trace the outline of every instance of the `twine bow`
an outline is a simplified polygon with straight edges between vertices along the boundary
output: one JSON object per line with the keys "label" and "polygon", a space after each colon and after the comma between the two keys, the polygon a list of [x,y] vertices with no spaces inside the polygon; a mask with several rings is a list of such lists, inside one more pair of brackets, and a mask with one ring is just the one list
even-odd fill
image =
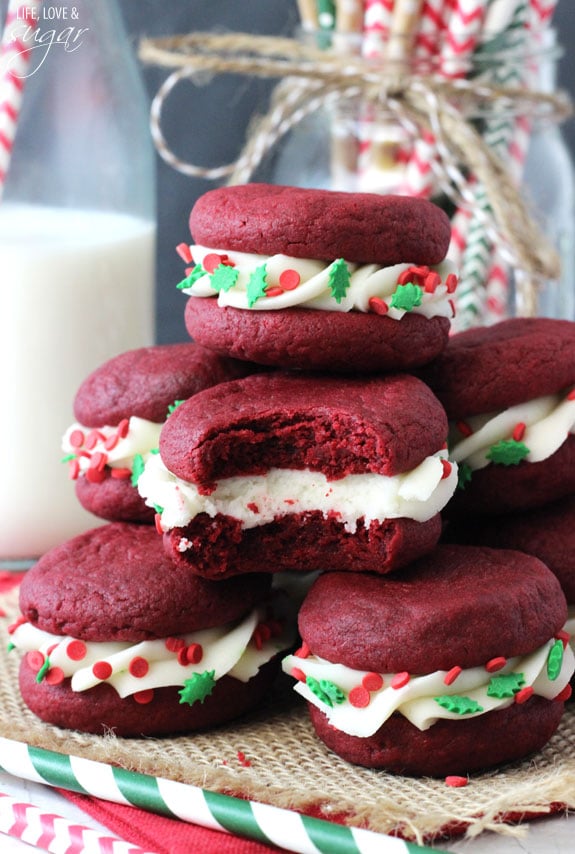
{"label": "twine bow", "polygon": [[[414,73],[402,63],[376,66],[360,57],[333,51],[322,51],[291,39],[238,33],[222,34],[197,33],[142,41],[139,55],[144,62],[175,69],[159,90],[152,104],[151,123],[155,145],[165,161],[184,174],[215,180],[229,177],[229,183],[246,183],[262,160],[280,139],[307,116],[323,108],[355,102],[371,103],[384,110],[412,133],[432,132],[436,141],[441,189],[459,204],[474,206],[473,182],[481,183],[492,212],[492,221],[484,223],[506,247],[508,260],[528,278],[524,283],[524,312],[534,314],[538,283],[560,277],[560,262],[557,254],[535,222],[520,191],[502,160],[492,151],[468,118],[484,110],[502,110],[560,121],[571,115],[571,102],[563,93],[551,94],[518,87],[496,86],[482,81]],[[177,158],[166,143],[161,128],[161,112],[167,96],[181,79],[205,78],[205,74],[233,74],[279,79],[268,113],[258,121],[236,162],[211,169],[189,164]]]}

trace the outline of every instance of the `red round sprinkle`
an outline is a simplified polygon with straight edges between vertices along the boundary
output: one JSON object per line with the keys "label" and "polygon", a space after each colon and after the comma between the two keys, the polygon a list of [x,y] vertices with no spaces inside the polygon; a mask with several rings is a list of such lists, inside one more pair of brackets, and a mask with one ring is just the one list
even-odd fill
{"label": "red round sprinkle", "polygon": [[97,430],[92,430],[88,435],[85,440],[85,446],[87,450],[93,450],[97,443],[105,438],[103,434]]}
{"label": "red round sprinkle", "polygon": [[185,263],[191,263],[193,259],[191,253],[190,248],[188,244],[182,242],[176,246],[176,251]]}
{"label": "red round sprinkle", "polygon": [[80,473],[80,465],[79,460],[75,458],[69,461],[69,479],[75,480],[79,477]]}
{"label": "red round sprinkle", "polygon": [[186,647],[186,658],[189,663],[197,664],[202,660],[203,654],[203,649],[201,645],[197,643],[193,643]]}
{"label": "red round sprinkle", "polygon": [[45,681],[50,685],[57,685],[62,683],[65,679],[65,675],[62,669],[58,667],[50,667],[45,676]]}
{"label": "red round sprinkle", "polygon": [[372,672],[365,675],[362,680],[362,684],[365,689],[371,692],[378,691],[383,687],[384,681],[381,675],[375,672]]}
{"label": "red round sprinkle", "polygon": [[306,676],[304,672],[300,669],[296,667],[294,667],[291,671],[291,675],[296,679],[301,682],[305,683],[306,681]]}
{"label": "red round sprinkle", "polygon": [[168,651],[173,652],[178,652],[186,647],[186,643],[183,638],[173,637],[169,637],[165,639],[165,646]]}
{"label": "red round sprinkle", "polygon": [[394,675],[390,683],[392,688],[397,689],[404,687],[408,683],[410,679],[410,674],[407,672],[401,672]]}
{"label": "red round sprinkle", "polygon": [[457,422],[456,421],[456,426],[460,433],[465,437],[472,435],[473,431],[469,424],[462,420]]}
{"label": "red round sprinkle", "polygon": [[562,641],[565,648],[569,642],[571,635],[563,629],[556,633],[555,638]]}
{"label": "red round sprinkle", "polygon": [[163,530],[161,520],[161,514],[157,513],[156,512],[154,519],[155,526],[156,530],[159,534],[163,535]]}
{"label": "red round sprinkle", "polygon": [[35,672],[39,672],[45,662],[45,656],[40,651],[36,650],[32,650],[27,653],[26,658],[27,663],[31,669]]}
{"label": "red round sprinkle", "polygon": [[512,434],[512,439],[517,442],[521,441],[525,433],[526,427],[525,423],[520,422],[515,425]]}
{"label": "red round sprinkle", "polygon": [[310,654],[310,649],[306,642],[304,641],[301,646],[294,654],[297,657],[306,659]]}
{"label": "red round sprinkle", "polygon": [[364,708],[368,706],[370,702],[370,692],[362,685],[357,685],[348,693],[348,698],[351,705],[356,708]]}
{"label": "red round sprinkle", "polygon": [[104,444],[105,450],[109,451],[113,450],[117,445],[120,439],[120,438],[117,432],[112,434],[105,440]]}
{"label": "red round sprinkle", "polygon": [[224,260],[227,260],[227,255],[220,255],[216,253],[210,253],[205,256],[203,260],[202,265],[209,274],[213,273],[218,266],[223,263]]}
{"label": "red round sprinkle", "polygon": [[520,704],[524,703],[533,695],[534,691],[531,686],[526,686],[516,693],[514,699],[516,703]]}
{"label": "red round sprinkle", "polygon": [[280,296],[284,293],[284,289],[279,286],[269,286],[265,288],[265,292],[267,297],[273,297]]}
{"label": "red round sprinkle", "polygon": [[507,664],[507,659],[502,656],[492,658],[486,663],[485,668],[489,673],[495,672],[503,668]]}
{"label": "red round sprinkle", "polygon": [[257,504],[254,502],[250,502],[246,505],[248,509],[255,514],[259,514],[259,509]]}
{"label": "red round sprinkle", "polygon": [[451,298],[448,302],[450,306],[452,314],[452,318],[454,318],[456,315],[456,307],[454,302]]}
{"label": "red round sprinkle", "polygon": [[154,695],[154,689],[147,689],[145,690],[139,691],[133,694],[133,697],[136,703],[141,704],[146,704],[150,703],[153,699]]}
{"label": "red round sprinkle", "polygon": [[9,634],[14,633],[18,627],[28,622],[28,619],[24,615],[20,615],[15,622],[10,625],[7,630]]}
{"label": "red round sprinkle", "polygon": [[100,469],[96,467],[89,467],[86,472],[86,478],[88,482],[96,484],[101,483],[106,479],[106,472],[104,468]]}
{"label": "red round sprinkle", "polygon": [[371,297],[368,302],[368,306],[372,312],[377,314],[383,316],[387,314],[389,309],[388,305],[386,304],[384,300],[378,297]]}
{"label": "red round sprinkle", "polygon": [[133,677],[138,678],[143,678],[147,674],[149,669],[149,665],[148,661],[144,658],[140,656],[135,656],[130,662],[128,668],[129,672]]}
{"label": "red round sprinkle", "polygon": [[132,473],[129,468],[110,468],[110,474],[113,479],[117,479],[121,480],[130,478]]}
{"label": "red round sprinkle", "polygon": [[445,685],[451,685],[458,677],[462,673],[462,668],[459,666],[454,666],[447,672],[443,680]]}
{"label": "red round sprinkle", "polygon": [[443,470],[442,475],[442,479],[446,479],[451,473],[452,469],[452,465],[450,461],[442,458],[441,462]]}
{"label": "red round sprinkle", "polygon": [[107,463],[108,459],[107,455],[102,452],[97,452],[92,455],[90,466],[90,468],[96,469],[101,472],[105,467]]}
{"label": "red round sprinkle", "polygon": [[557,696],[553,698],[555,701],[564,702],[570,699],[572,692],[572,686],[568,683],[565,687]]}
{"label": "red round sprinkle", "polygon": [[47,650],[47,653],[48,657],[50,656],[55,649],[59,646],[59,642],[51,645],[50,646]]}
{"label": "red round sprinkle", "polygon": [[84,444],[85,437],[84,432],[76,428],[70,435],[69,440],[71,446],[78,449]]}
{"label": "red round sprinkle", "polygon": [[567,400],[575,400],[575,389],[574,387],[567,395]]}
{"label": "red round sprinkle", "polygon": [[117,434],[120,439],[125,439],[129,431],[129,419],[125,418],[120,421],[117,428]]}
{"label": "red round sprinkle", "polygon": [[87,650],[86,646],[84,642],[80,640],[74,640],[67,644],[66,653],[69,658],[74,661],[79,661],[83,659],[87,654]]}
{"label": "red round sprinkle", "polygon": [[446,278],[445,283],[448,293],[452,293],[456,290],[458,283],[458,278],[454,273],[450,273]]}
{"label": "red round sprinkle", "polygon": [[104,661],[97,661],[92,667],[92,672],[95,677],[100,680],[105,680],[109,678],[113,672],[112,667],[108,662]]}
{"label": "red round sprinkle", "polygon": [[438,273],[434,271],[430,271],[425,277],[423,283],[424,291],[428,293],[434,293],[438,285],[441,284],[441,278]]}
{"label": "red round sprinkle", "polygon": [[301,278],[299,273],[295,270],[290,268],[281,272],[279,279],[279,283],[284,290],[294,290],[300,284]]}
{"label": "red round sprinkle", "polygon": [[450,787],[454,787],[456,788],[460,787],[464,787],[468,785],[468,778],[466,777],[454,775],[450,775],[445,778],[445,784]]}

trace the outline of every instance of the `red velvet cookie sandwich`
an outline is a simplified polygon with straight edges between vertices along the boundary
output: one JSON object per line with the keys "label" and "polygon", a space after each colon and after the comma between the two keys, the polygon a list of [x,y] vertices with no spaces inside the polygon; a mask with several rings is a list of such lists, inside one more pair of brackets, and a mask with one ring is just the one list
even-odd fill
{"label": "red velvet cookie sandwich", "polygon": [[193,343],[154,346],[128,351],[106,362],[87,377],[78,390],[74,403],[74,414],[78,422],[71,425],[63,439],[64,460],[68,462],[71,478],[75,480],[76,494],[82,505],[97,516],[114,521],[153,522],[154,512],[143,503],[133,483],[149,454],[157,448],[160,430],[171,408],[203,389],[248,373],[247,363],[228,359]]}
{"label": "red velvet cookie sandwich", "polygon": [[356,373],[404,370],[425,364],[444,349],[454,311],[452,294],[457,284],[453,266],[445,259],[450,239],[450,220],[440,208],[422,199],[366,193],[358,194],[260,184],[214,189],[198,199],[190,215],[190,229],[196,245],[179,244],[178,251],[191,266],[179,288],[189,296],[185,314],[186,327],[194,340],[219,352],[266,365],[284,368]]}
{"label": "red velvet cookie sandwich", "polygon": [[469,513],[496,514],[537,507],[575,492],[575,322],[534,318],[508,320],[490,327],[472,329],[453,336],[443,354],[420,372],[444,405],[450,422],[450,455],[459,464],[460,485],[448,509],[448,516]]}
{"label": "red velvet cookie sandwich", "polygon": [[538,558],[511,551],[444,544],[397,575],[324,573],[316,580],[299,611],[299,628],[303,643],[300,650],[284,659],[283,669],[298,680],[295,689],[307,700],[313,725],[321,741],[348,762],[401,774],[441,776],[463,774],[520,759],[543,747],[558,726],[570,688],[569,681],[575,662],[564,628],[568,610],[558,580]]}
{"label": "red velvet cookie sandwich", "polygon": [[157,524],[172,560],[212,579],[245,572],[305,571],[327,569],[385,572],[406,564],[434,547],[440,534],[440,511],[456,488],[456,468],[446,459],[445,440],[447,425],[446,414],[426,385],[409,375],[361,379],[279,374],[250,376],[200,393],[176,409],[167,420],[160,435],[160,454],[150,458],[137,484],[142,497],[158,510]]}
{"label": "red velvet cookie sandwich", "polygon": [[10,642],[25,653],[20,668],[20,688],[25,703],[41,719],[61,727],[102,734],[111,729],[119,736],[159,735],[189,732],[228,721],[257,706],[270,686],[280,651],[290,647],[293,633],[281,612],[282,600],[271,599],[269,577],[260,573],[215,584],[174,565],[166,557],[153,527],[114,523],[89,531],[48,552],[26,575],[19,591],[22,616],[11,629]]}

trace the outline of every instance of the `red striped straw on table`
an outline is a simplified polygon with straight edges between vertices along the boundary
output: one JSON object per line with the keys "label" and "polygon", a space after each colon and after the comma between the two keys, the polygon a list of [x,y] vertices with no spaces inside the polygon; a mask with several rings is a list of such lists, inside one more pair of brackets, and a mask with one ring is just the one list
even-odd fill
{"label": "red striped straw on table", "polygon": [[137,846],[103,832],[83,826],[57,815],[4,794],[0,792],[0,832],[20,840],[41,850],[61,854],[86,854],[89,850],[93,854],[152,854]]}
{"label": "red striped straw on table", "polygon": [[30,62],[30,39],[25,37],[37,27],[35,15],[41,4],[41,0],[30,0],[26,2],[10,0],[0,43],[0,198],[1,198],[12,153],[26,78]]}

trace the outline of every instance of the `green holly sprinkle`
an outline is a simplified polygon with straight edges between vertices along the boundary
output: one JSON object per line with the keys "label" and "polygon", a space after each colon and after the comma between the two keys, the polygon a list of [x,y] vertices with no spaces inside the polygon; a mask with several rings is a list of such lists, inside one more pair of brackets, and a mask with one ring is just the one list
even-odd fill
{"label": "green holly sprinkle", "polygon": [[172,414],[181,404],[185,402],[184,400],[175,400],[173,403],[168,406],[168,415]]}
{"label": "green holly sprinkle", "polygon": [[7,651],[8,653],[15,649],[16,647],[14,643],[10,642],[7,645]]}
{"label": "green holly sprinkle", "polygon": [[483,711],[483,707],[479,705],[476,701],[468,697],[457,695],[443,695],[438,697],[434,697],[434,700],[443,708],[449,711],[462,715],[470,714]]}
{"label": "green holly sprinkle", "polygon": [[228,265],[220,264],[210,276],[210,286],[218,292],[222,290],[226,292],[236,285],[239,273],[238,270]]}
{"label": "green holly sprinkle", "polygon": [[251,308],[258,299],[265,297],[265,289],[267,285],[266,278],[267,273],[265,264],[264,264],[254,270],[248,281],[246,293],[249,307]]}
{"label": "green holly sprinkle", "polygon": [[530,451],[524,443],[513,440],[503,440],[492,446],[486,456],[492,462],[496,464],[508,465],[516,465],[526,458]]}
{"label": "green holly sprinkle", "polygon": [[551,648],[547,660],[547,673],[548,677],[551,681],[555,681],[560,674],[563,661],[564,651],[563,642],[559,639],[557,639]]}
{"label": "green holly sprinkle", "polygon": [[487,690],[487,695],[493,697],[500,699],[509,698],[513,697],[525,684],[525,679],[523,673],[511,673],[507,674],[501,674],[491,677]]}
{"label": "green holly sprinkle", "polygon": [[321,682],[328,681],[326,680],[317,681],[313,676],[306,676],[306,685],[318,698],[321,702],[330,707],[333,707],[333,702],[330,696],[323,688]]}
{"label": "green holly sprinkle", "polygon": [[75,459],[77,454],[71,453],[62,458],[60,462],[65,463]]}
{"label": "green holly sprinkle", "polygon": [[207,271],[203,268],[201,264],[197,264],[192,270],[186,278],[177,285],[177,289],[184,290],[190,288],[194,285],[196,281],[206,275]]}
{"label": "green holly sprinkle", "polygon": [[214,677],[215,670],[194,673],[190,678],[185,680],[183,688],[178,692],[180,696],[180,704],[186,703],[190,705],[198,701],[203,704],[204,700],[212,693],[216,681]]}
{"label": "green holly sprinkle", "polygon": [[391,297],[390,304],[391,307],[409,312],[415,307],[420,305],[422,301],[423,291],[422,286],[409,282],[404,285],[398,285],[396,290]]}
{"label": "green holly sprinkle", "polygon": [[139,479],[144,470],[145,464],[142,454],[137,454],[134,456],[133,465],[131,479],[131,486],[136,487]]}
{"label": "green holly sprinkle", "polygon": [[467,484],[471,482],[472,476],[472,469],[467,463],[463,462],[458,464],[458,479],[457,488],[463,490],[466,488]]}
{"label": "green holly sprinkle", "polygon": [[149,452],[151,455],[155,455],[159,454],[159,448],[152,448],[154,449],[150,449]]}
{"label": "green holly sprinkle", "polygon": [[346,694],[334,683],[328,680],[320,680],[319,685],[322,691],[331,699],[333,703],[340,704],[346,699]]}
{"label": "green holly sprinkle", "polygon": [[156,513],[161,516],[163,514],[164,510],[165,509],[161,506],[157,504],[154,504],[153,507]]}
{"label": "green holly sprinkle", "polygon": [[330,268],[329,275],[329,285],[331,294],[339,305],[345,296],[350,285],[350,276],[348,267],[344,260],[340,258],[333,262]]}
{"label": "green holly sprinkle", "polygon": [[47,672],[50,668],[50,661],[48,656],[46,656],[43,665],[37,673],[36,678],[36,683],[41,683],[43,680]]}

